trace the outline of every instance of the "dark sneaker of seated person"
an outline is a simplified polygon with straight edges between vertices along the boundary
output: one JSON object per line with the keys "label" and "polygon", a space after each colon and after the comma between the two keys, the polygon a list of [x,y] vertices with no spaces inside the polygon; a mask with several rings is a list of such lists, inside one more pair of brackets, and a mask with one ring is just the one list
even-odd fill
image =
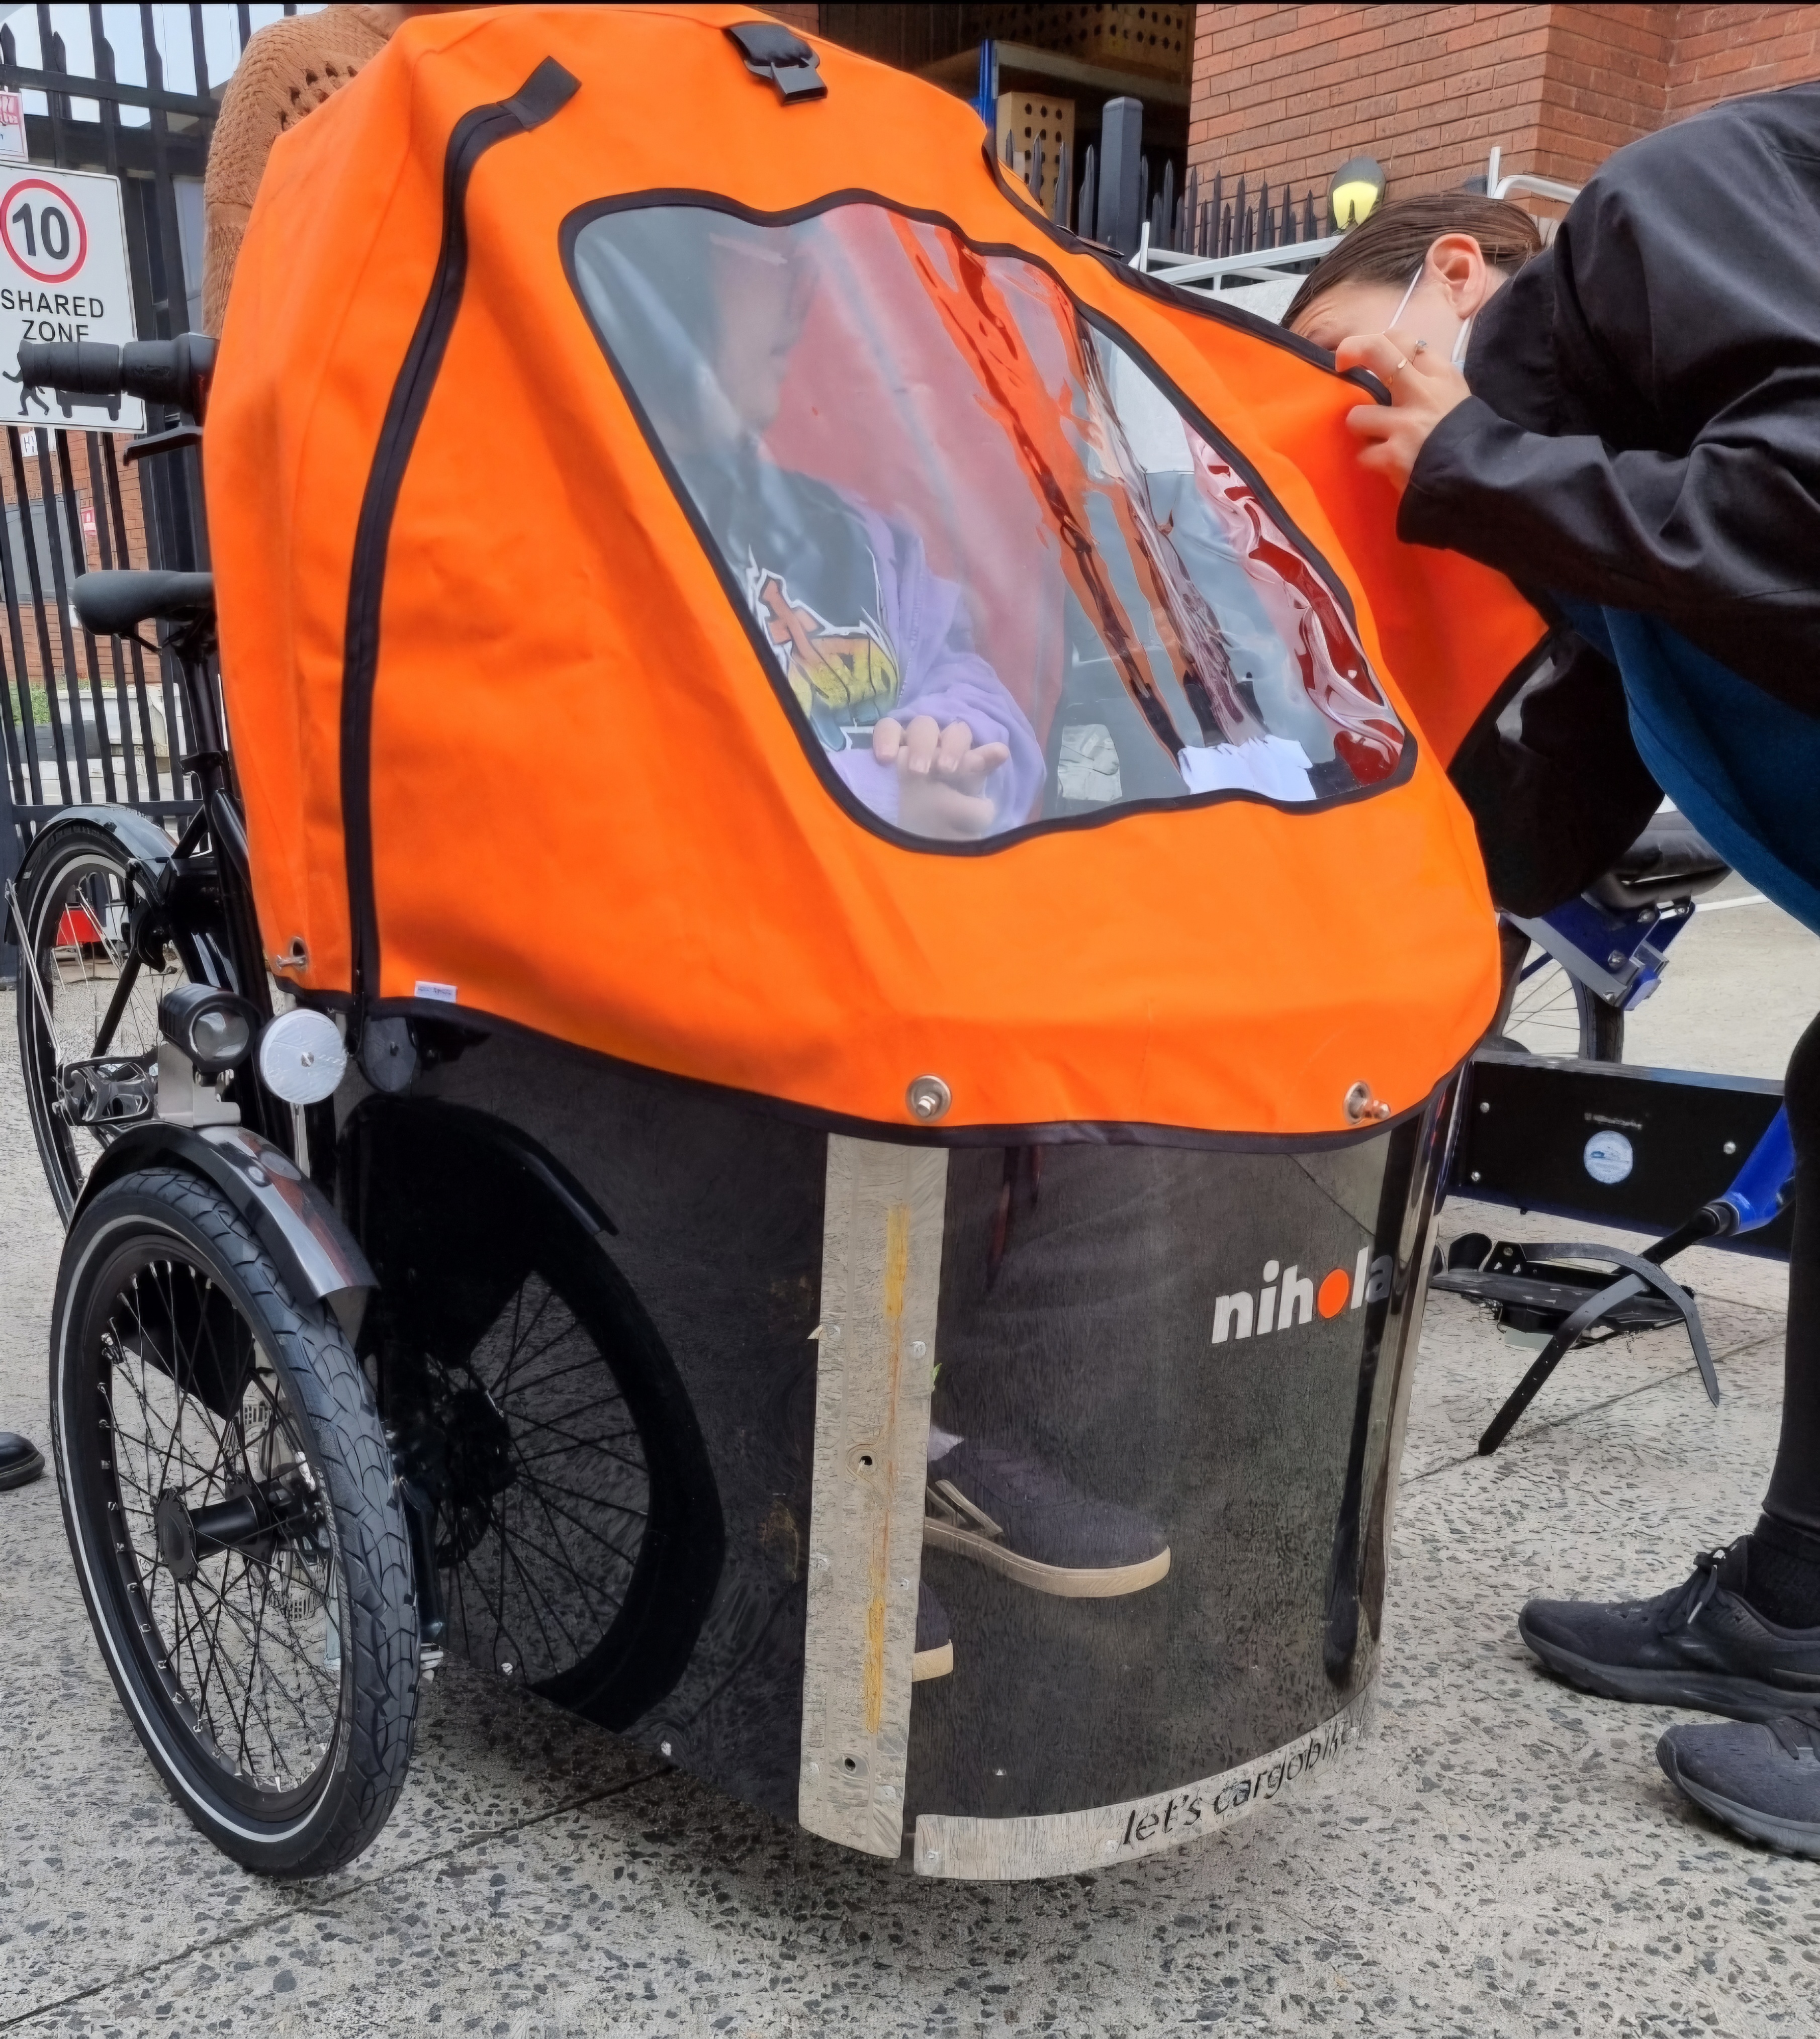
{"label": "dark sneaker of seated person", "polygon": [[1785,1714],[1765,1723],[1725,1723],[1677,1727],[1666,1731],[1658,1743],[1658,1758],[1665,1772],[1685,1794],[1733,1831],[1780,1852],[1820,1860],[1820,1728],[1813,1722]]}
{"label": "dark sneaker of seated person", "polygon": [[919,1581],[914,1647],[912,1664],[912,1683],[921,1682],[952,1674],[955,1664],[951,1627],[945,1610],[925,1581]]}
{"label": "dark sneaker of seated person", "polygon": [[25,1437],[17,1433],[0,1431],[0,1491],[24,1486],[38,1479],[44,1469],[43,1454]]}
{"label": "dark sneaker of seated person", "polygon": [[1114,1597],[1135,1593],[1160,1581],[1169,1570],[1170,1550],[1161,1529],[1132,1509],[1088,1496],[1039,1461],[984,1443],[932,1430],[923,1534],[925,1545],[978,1561],[1029,1589],[1070,1598]]}

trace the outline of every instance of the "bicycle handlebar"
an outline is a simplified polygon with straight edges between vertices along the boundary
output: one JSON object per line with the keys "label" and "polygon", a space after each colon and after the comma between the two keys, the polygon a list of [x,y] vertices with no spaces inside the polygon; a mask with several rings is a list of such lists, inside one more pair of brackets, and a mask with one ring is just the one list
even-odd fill
{"label": "bicycle handlebar", "polygon": [[88,342],[24,342],[18,348],[18,374],[25,388],[48,387],[70,396],[106,398],[124,395],[176,406],[200,423],[206,403],[207,385],[215,364],[218,344],[211,336],[186,332],[171,340],[130,343],[123,347]]}

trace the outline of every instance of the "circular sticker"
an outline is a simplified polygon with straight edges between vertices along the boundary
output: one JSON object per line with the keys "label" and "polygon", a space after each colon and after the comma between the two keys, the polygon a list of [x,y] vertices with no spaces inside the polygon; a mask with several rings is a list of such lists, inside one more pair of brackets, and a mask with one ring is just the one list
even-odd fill
{"label": "circular sticker", "polygon": [[0,200],[0,240],[15,266],[39,282],[54,283],[69,280],[82,268],[89,250],[86,228],[80,212],[63,189],[41,178],[29,177],[14,183]]}
{"label": "circular sticker", "polygon": [[1586,1172],[1603,1184],[1615,1184],[1625,1179],[1633,1170],[1634,1156],[1631,1141],[1622,1133],[1602,1129],[1588,1138],[1583,1153]]}

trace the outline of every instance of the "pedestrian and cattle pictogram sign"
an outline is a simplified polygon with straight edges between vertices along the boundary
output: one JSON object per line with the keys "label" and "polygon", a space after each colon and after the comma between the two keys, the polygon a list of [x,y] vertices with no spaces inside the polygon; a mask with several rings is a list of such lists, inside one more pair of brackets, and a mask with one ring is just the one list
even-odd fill
{"label": "pedestrian and cattle pictogram sign", "polygon": [[112,177],[24,164],[0,167],[0,373],[5,378],[4,415],[15,421],[137,432],[144,429],[143,405],[138,399],[60,399],[51,390],[28,391],[21,385],[17,363],[18,346],[25,341],[83,341],[121,345],[139,338],[133,313],[120,184]]}

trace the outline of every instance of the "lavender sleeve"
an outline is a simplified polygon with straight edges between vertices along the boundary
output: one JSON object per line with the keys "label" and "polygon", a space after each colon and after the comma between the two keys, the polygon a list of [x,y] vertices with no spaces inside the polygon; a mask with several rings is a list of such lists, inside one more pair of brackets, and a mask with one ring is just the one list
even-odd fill
{"label": "lavender sleeve", "polygon": [[[1009,761],[987,779],[984,790],[995,803],[994,833],[1031,819],[1040,800],[1046,776],[1044,754],[1027,718],[986,661],[975,649],[961,589],[930,571],[921,542],[913,533],[857,504],[878,568],[883,627],[899,656],[901,678],[895,713],[902,722],[927,714],[943,726],[964,720],[976,744],[1004,742],[1012,752]],[[867,749],[833,754],[829,760],[845,783],[868,808],[889,821],[898,818],[896,768],[880,765]]]}

